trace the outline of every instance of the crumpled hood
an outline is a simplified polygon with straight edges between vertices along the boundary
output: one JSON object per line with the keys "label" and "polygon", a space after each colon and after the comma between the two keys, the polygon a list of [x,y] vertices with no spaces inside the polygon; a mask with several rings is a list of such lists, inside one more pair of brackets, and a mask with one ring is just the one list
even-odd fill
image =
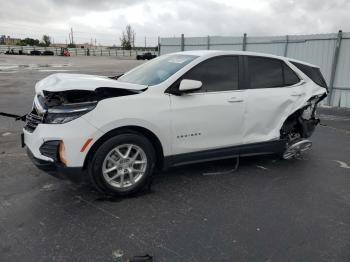
{"label": "crumpled hood", "polygon": [[148,86],[135,84],[120,82],[116,80],[103,76],[92,75],[84,74],[78,74],[56,73],[58,74],[53,74],[43,79],[36,84],[35,89],[36,94],[42,94],[42,91],[46,91],[55,92],[71,90],[86,90],[93,91],[97,88],[102,87],[106,87],[123,89],[134,90],[144,90]]}

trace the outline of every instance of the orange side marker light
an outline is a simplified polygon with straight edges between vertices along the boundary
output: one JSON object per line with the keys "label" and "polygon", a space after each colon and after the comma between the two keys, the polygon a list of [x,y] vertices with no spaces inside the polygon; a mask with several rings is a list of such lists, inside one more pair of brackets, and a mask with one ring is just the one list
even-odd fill
{"label": "orange side marker light", "polygon": [[82,147],[80,151],[81,153],[85,151],[85,150],[91,142],[91,141],[94,139],[90,138],[89,139],[88,138]]}
{"label": "orange side marker light", "polygon": [[60,141],[59,146],[59,158],[60,162],[66,166],[67,164],[67,160],[65,158],[65,147],[63,141]]}

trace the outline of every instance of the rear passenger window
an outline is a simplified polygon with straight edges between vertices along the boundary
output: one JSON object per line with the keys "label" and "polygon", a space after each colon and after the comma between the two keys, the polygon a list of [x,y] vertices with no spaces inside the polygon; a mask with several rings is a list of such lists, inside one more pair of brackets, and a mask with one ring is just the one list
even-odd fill
{"label": "rear passenger window", "polygon": [[327,85],[321,73],[319,68],[308,66],[300,63],[294,62],[290,62],[293,64],[299,69],[313,81],[320,86],[327,88]]}
{"label": "rear passenger window", "polygon": [[286,86],[297,84],[300,80],[299,78],[293,70],[283,62],[280,62],[283,64],[283,68],[284,84]]}
{"label": "rear passenger window", "polygon": [[220,57],[215,57],[203,62],[196,66],[190,71],[183,76],[183,79],[197,80],[202,82],[202,88],[197,92],[214,92],[221,91],[238,90],[238,56],[222,56]]}
{"label": "rear passenger window", "polygon": [[279,87],[284,85],[283,80],[283,73],[281,64],[279,60],[275,59],[248,56],[248,65],[250,77],[250,89],[264,88],[268,88]]}
{"label": "rear passenger window", "polygon": [[250,89],[264,88],[268,88],[281,87],[293,85],[299,82],[300,80],[296,74],[282,61],[277,59],[261,57],[247,56],[248,64],[250,79]]}

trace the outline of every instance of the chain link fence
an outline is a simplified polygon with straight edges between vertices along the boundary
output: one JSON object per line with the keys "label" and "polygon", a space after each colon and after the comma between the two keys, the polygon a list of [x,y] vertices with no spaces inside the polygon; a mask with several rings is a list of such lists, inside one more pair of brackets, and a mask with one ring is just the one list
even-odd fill
{"label": "chain link fence", "polygon": [[[154,49],[149,49],[144,50],[140,49],[132,50],[125,50],[119,47],[114,48],[114,47],[110,48],[106,47],[95,47],[91,48],[67,48],[71,56],[110,56],[127,57],[136,58],[136,56],[142,54],[146,52],[150,52],[153,54],[158,55],[158,52]],[[47,47],[25,46],[16,46],[0,45],[0,54],[3,53],[30,55],[30,51],[39,51],[42,53],[45,51],[50,51],[56,56],[62,55],[62,48],[58,47]]]}

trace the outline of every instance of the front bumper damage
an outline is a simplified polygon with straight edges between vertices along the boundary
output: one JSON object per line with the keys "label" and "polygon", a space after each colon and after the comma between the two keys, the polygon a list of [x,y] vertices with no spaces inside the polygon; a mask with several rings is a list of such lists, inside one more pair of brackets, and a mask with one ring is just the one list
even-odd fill
{"label": "front bumper damage", "polygon": [[[36,127],[33,130],[23,129],[22,145],[26,146],[28,156],[38,168],[55,177],[63,179],[68,179],[74,182],[83,182],[87,176],[86,172],[84,170],[84,164],[88,153],[93,143],[91,143],[82,150],[83,147],[87,140],[94,142],[98,140],[103,134],[102,132],[90,124],[84,117],[81,117],[65,124],[52,124],[38,123]],[[61,142],[64,144],[64,148],[63,159],[59,153],[59,146]]]}
{"label": "front bumper damage", "polygon": [[27,148],[27,154],[29,158],[37,168],[47,173],[48,174],[60,179],[67,179],[73,182],[78,183],[85,182],[87,178],[86,171],[84,171],[82,167],[67,167],[57,162],[53,162],[45,160],[40,159],[35,157],[29,148]]}

